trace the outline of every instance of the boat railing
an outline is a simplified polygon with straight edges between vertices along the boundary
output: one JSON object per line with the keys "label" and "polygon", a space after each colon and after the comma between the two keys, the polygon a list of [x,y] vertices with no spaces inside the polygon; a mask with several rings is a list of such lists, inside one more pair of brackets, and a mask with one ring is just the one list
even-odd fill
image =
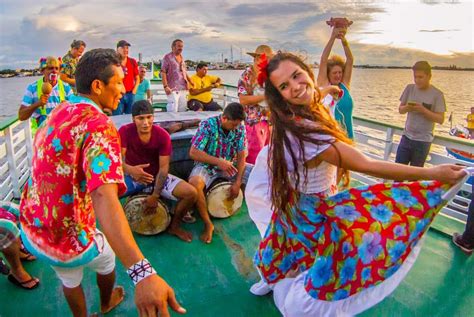
{"label": "boat railing", "polygon": [[[0,200],[7,200],[18,199],[21,193],[21,189],[28,177],[31,164],[32,143],[31,126],[29,121],[19,121],[16,117],[12,117],[0,124]],[[355,116],[354,122],[356,146],[371,158],[393,161],[396,153],[403,127]],[[474,153],[474,142],[472,141],[449,136],[435,136],[430,154],[427,161],[427,165],[436,165],[446,163],[462,164],[468,166],[474,166],[474,164],[448,157],[445,149],[450,148],[470,153]],[[467,218],[467,207],[470,200],[471,186],[467,183],[462,186],[460,193],[441,211],[446,215],[465,222]],[[225,84],[217,89],[213,89],[213,98],[224,107],[231,102],[238,101],[237,87]],[[152,88],[154,99],[154,104],[162,107],[166,102],[166,96],[160,81],[152,80]],[[353,178],[363,183],[370,184],[381,180],[356,173],[352,173]]]}

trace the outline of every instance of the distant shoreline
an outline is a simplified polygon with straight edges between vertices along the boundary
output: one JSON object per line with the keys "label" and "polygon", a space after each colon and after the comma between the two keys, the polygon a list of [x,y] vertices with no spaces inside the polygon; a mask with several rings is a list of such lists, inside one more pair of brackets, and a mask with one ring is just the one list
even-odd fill
{"label": "distant shoreline", "polygon": [[[16,71],[9,69],[0,70],[0,78],[28,77],[41,76],[41,74],[38,69],[29,70],[23,69],[20,71]],[[411,66],[392,66],[370,65],[354,65],[354,68],[369,69],[411,69]],[[459,68],[454,65],[452,66],[433,66],[432,69],[435,70],[462,71],[474,71],[474,68]],[[241,67],[232,68],[232,66],[225,69],[217,69],[220,70],[232,70],[245,69]],[[313,67],[317,68],[320,66],[313,63]]]}
{"label": "distant shoreline", "polygon": [[[368,65],[357,65],[353,66],[356,68],[375,69],[410,69],[413,67],[409,66],[388,66]],[[435,70],[441,70],[460,71],[474,71],[474,68],[459,68],[455,66],[433,66],[432,69]]]}

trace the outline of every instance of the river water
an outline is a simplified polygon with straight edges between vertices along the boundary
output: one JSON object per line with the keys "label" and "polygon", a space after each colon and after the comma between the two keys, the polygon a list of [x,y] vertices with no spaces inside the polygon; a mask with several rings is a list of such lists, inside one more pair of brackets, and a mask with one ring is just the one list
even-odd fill
{"label": "river water", "polygon": [[[364,69],[354,68],[351,90],[355,106],[354,115],[372,119],[382,122],[403,126],[407,117],[398,113],[399,98],[406,85],[413,82],[412,71],[408,69]],[[444,135],[448,133],[451,125],[448,120],[449,114],[453,113],[453,126],[466,124],[466,117],[474,103],[474,72],[462,71],[453,71],[433,70],[432,83],[444,92],[448,110],[444,125],[436,125],[436,132]],[[16,114],[27,85],[38,79],[34,77],[15,77],[6,79],[0,79],[0,121]],[[218,71],[210,70],[209,74],[217,75],[226,83],[236,85],[240,74],[242,70],[222,70]]]}

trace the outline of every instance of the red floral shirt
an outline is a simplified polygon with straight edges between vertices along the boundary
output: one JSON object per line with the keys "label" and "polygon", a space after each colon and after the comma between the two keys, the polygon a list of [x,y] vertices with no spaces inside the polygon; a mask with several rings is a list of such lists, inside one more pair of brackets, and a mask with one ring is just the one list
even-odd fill
{"label": "red floral shirt", "polygon": [[120,141],[117,130],[109,118],[90,99],[74,96],[71,103],[63,103],[52,111],[44,125],[38,129],[34,141],[31,174],[23,192],[20,207],[22,228],[30,243],[47,257],[57,261],[69,261],[84,252],[93,241],[93,236],[97,225],[90,193],[102,185],[113,183],[118,184],[119,194],[125,191],[120,150]]}

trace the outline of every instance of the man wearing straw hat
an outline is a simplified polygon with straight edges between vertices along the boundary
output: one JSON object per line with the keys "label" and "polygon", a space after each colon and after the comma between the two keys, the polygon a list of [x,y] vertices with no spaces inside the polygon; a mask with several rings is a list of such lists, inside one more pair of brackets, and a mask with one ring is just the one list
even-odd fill
{"label": "man wearing straw hat", "polygon": [[18,116],[20,120],[27,120],[32,116],[32,125],[34,131],[43,122],[52,110],[62,102],[69,99],[73,94],[71,87],[66,83],[59,79],[59,73],[61,65],[61,61],[53,56],[49,56],[45,58],[41,58],[39,68],[43,74],[43,77],[28,86],[24,95],[19,109]]}

